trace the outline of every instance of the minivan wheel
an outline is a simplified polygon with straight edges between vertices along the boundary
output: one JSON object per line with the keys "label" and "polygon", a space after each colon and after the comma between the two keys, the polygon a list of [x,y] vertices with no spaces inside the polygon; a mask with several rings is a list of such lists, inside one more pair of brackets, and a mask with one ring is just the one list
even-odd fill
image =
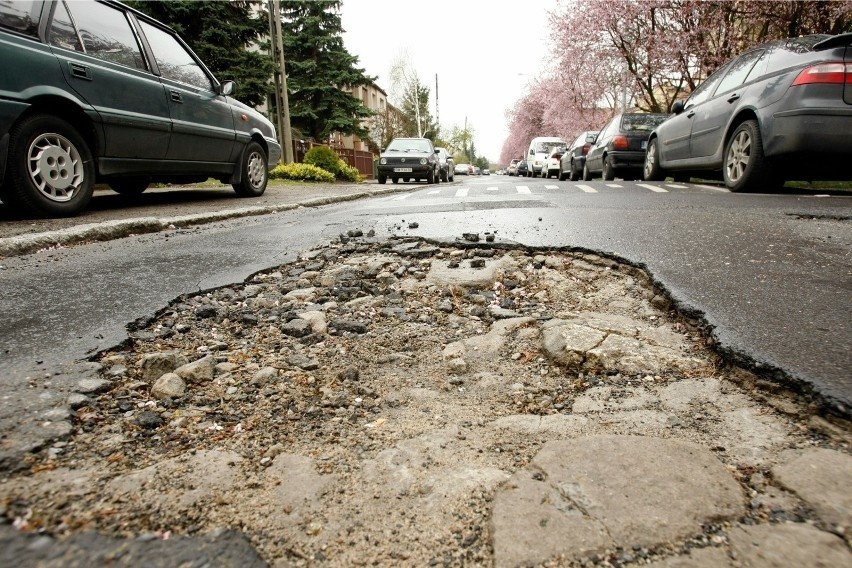
{"label": "minivan wheel", "polygon": [[738,126],[727,143],[723,168],[724,181],[729,190],[733,192],[745,192],[760,189],[761,184],[769,181],[765,169],[762,141],[757,122],[753,120],[747,120]]}
{"label": "minivan wheel", "polygon": [[55,116],[38,114],[24,118],[10,132],[7,176],[0,197],[14,209],[19,209],[41,216],[73,216],[83,210],[91,199],[94,187],[95,170],[93,157],[85,141],[71,124]]}
{"label": "minivan wheel", "polygon": [[232,185],[232,186],[239,197],[257,197],[262,195],[265,191],[267,185],[268,179],[267,157],[266,153],[259,143],[252,141],[244,149],[241,166],[242,172],[242,178],[240,182]]}
{"label": "minivan wheel", "polygon": [[655,138],[648,142],[643,169],[643,179],[647,181],[662,181],[666,177],[665,173],[659,164],[659,155],[657,143],[657,139]]}

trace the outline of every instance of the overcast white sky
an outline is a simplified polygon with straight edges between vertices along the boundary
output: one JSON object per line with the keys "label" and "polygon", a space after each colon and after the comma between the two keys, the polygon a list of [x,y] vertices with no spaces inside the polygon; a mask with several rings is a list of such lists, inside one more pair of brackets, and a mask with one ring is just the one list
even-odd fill
{"label": "overcast white sky", "polygon": [[341,12],[345,46],[369,75],[378,77],[376,83],[390,95],[389,70],[400,54],[406,52],[421,81],[429,85],[431,110],[435,112],[435,75],[438,75],[439,118],[442,129],[449,130],[453,125],[464,126],[465,117],[474,130],[477,154],[496,162],[508,133],[504,114],[522,95],[533,74],[542,70],[541,59],[548,55],[547,46],[550,40],[547,13],[556,9],[558,0],[535,0],[520,3],[506,0],[428,0],[421,2],[410,0],[342,0]]}

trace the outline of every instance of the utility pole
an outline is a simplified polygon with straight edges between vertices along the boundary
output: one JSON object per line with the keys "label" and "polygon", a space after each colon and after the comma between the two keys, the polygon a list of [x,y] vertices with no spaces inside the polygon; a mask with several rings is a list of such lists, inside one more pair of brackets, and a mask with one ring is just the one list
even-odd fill
{"label": "utility pole", "polygon": [[279,0],[270,0],[270,16],[274,30],[273,44],[277,50],[280,76],[280,90],[277,84],[276,88],[280,96],[279,117],[281,124],[281,143],[283,150],[285,164],[292,164],[294,160],[287,85],[285,60],[283,49],[283,35],[281,25],[281,16]]}
{"label": "utility pole", "polygon": [[439,102],[438,95],[438,75],[436,72],[435,77],[435,98],[436,122],[438,126],[438,129],[440,129]]}

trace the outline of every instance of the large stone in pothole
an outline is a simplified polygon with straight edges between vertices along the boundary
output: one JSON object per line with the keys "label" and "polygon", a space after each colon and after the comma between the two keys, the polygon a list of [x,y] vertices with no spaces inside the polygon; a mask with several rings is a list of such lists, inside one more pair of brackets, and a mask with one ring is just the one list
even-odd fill
{"label": "large stone in pothole", "polygon": [[607,548],[622,547],[628,550],[635,545],[648,547],[685,538],[699,531],[702,524],[733,518],[744,511],[743,497],[740,488],[720,461],[709,451],[693,443],[638,436],[597,436],[570,440],[547,442],[528,467],[515,473],[495,496],[491,520],[495,567],[539,563],[558,555],[578,559]]}
{"label": "large stone in pothole", "polygon": [[183,379],[189,384],[199,384],[208,382],[213,380],[216,361],[210,354],[202,358],[184,365],[175,369],[174,373]]}
{"label": "large stone in pothole", "polygon": [[787,489],[795,493],[812,507],[824,522],[834,527],[841,533],[848,531],[852,524],[852,457],[836,451],[827,449],[810,449],[797,454],[783,454],[790,460],[772,468],[772,478]]}
{"label": "large stone in pothole", "polygon": [[470,360],[485,359],[490,361],[495,359],[507,342],[511,334],[526,326],[533,324],[537,321],[531,317],[519,317],[494,321],[487,333],[448,344],[442,353],[445,360],[463,357]]}
{"label": "large stone in pothole", "polygon": [[852,566],[852,556],[843,539],[807,524],[788,523],[776,525],[742,526],[731,531],[729,537],[732,551],[743,566],[754,568],[778,568],[811,566],[816,567],[831,567]]}
{"label": "large stone in pothole", "polygon": [[421,281],[421,286],[459,286],[465,288],[478,288],[487,287],[498,279],[500,274],[518,270],[518,266],[515,260],[509,255],[505,255],[498,259],[486,261],[484,268],[475,269],[462,266],[455,268],[448,267],[450,261],[438,259],[434,260],[425,279]]}
{"label": "large stone in pothole", "polygon": [[615,370],[629,374],[655,374],[671,368],[683,370],[694,369],[701,365],[700,361],[694,358],[686,356],[675,350],[615,334],[610,334],[597,346],[586,353],[588,360],[596,361],[598,365],[606,369]]}
{"label": "large stone in pothole", "polygon": [[187,363],[187,359],[178,351],[166,351],[168,352],[154,353],[143,355],[139,364],[142,370],[142,380],[149,383],[153,382],[165,373],[172,372],[179,367]]}
{"label": "large stone in pothole", "polygon": [[554,361],[570,368],[578,368],[585,362],[587,352],[600,345],[606,336],[604,332],[593,328],[568,322],[556,323],[548,322],[544,327],[542,333],[542,346],[545,353]]}

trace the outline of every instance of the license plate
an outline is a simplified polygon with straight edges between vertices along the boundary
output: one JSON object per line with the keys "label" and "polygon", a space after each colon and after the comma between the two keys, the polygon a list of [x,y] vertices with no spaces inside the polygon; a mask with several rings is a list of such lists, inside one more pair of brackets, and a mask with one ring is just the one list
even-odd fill
{"label": "license plate", "polygon": [[642,141],[641,144],[641,149],[643,149],[643,150],[647,148],[647,141]]}
{"label": "license plate", "polygon": [[412,172],[412,168],[394,168],[394,172],[399,173],[410,173]]}

